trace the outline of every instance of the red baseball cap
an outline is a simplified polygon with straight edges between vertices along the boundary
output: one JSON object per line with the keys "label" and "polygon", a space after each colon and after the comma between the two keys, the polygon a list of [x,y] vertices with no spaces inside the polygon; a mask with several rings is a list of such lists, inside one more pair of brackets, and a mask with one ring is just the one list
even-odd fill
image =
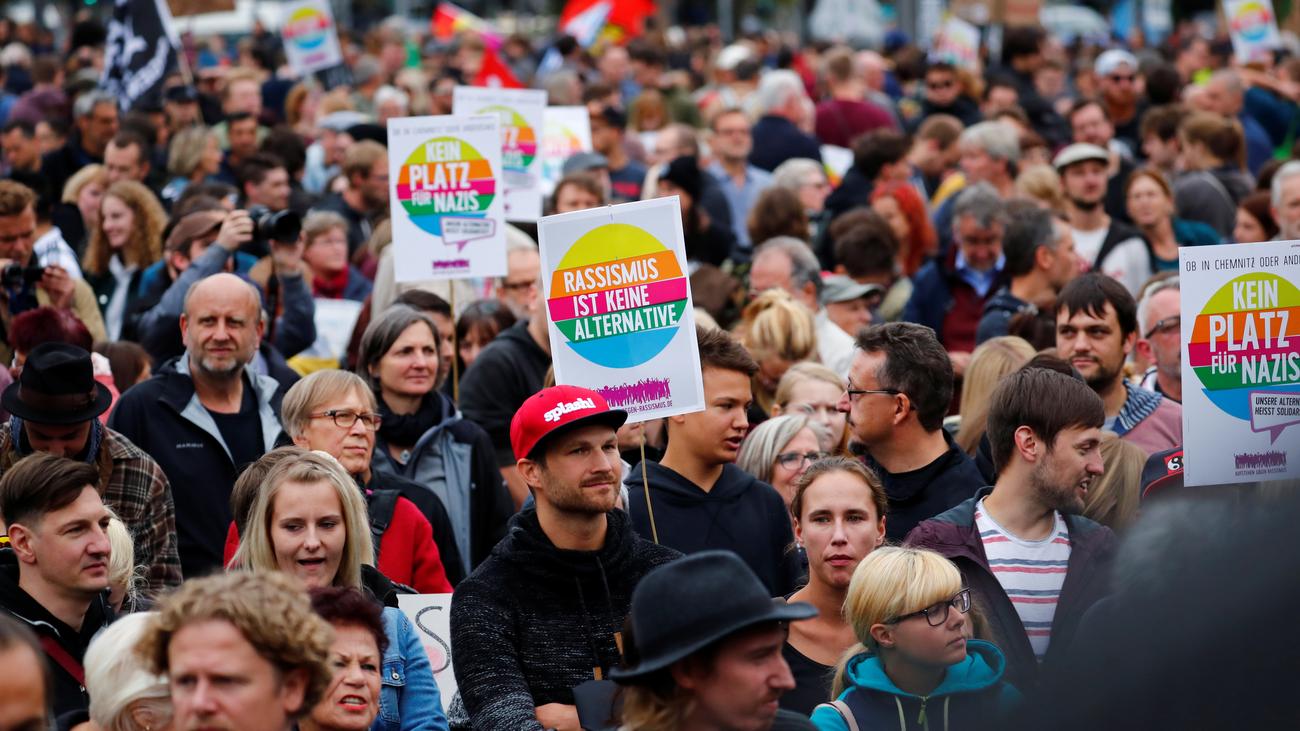
{"label": "red baseball cap", "polygon": [[559,430],[586,424],[605,424],[617,429],[623,425],[627,418],[627,412],[610,408],[602,395],[593,390],[577,386],[557,385],[540,391],[528,398],[516,412],[512,419],[510,433],[511,444],[516,458],[521,459],[527,456],[541,440]]}

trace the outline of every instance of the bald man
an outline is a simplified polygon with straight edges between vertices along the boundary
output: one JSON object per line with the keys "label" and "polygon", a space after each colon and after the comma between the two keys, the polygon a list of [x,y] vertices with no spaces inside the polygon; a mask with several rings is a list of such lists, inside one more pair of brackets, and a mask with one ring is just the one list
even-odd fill
{"label": "bald man", "polygon": [[264,331],[260,295],[253,285],[235,275],[221,272],[198,281],[187,293],[180,322],[186,354],[162,366],[151,379],[126,391],[115,409],[109,424],[155,458],[173,485],[179,550],[184,576],[192,577],[220,570],[225,535],[232,518],[229,505],[229,494],[239,471],[271,449],[282,432],[278,413],[284,389],[272,378],[257,374],[246,368],[259,346]]}

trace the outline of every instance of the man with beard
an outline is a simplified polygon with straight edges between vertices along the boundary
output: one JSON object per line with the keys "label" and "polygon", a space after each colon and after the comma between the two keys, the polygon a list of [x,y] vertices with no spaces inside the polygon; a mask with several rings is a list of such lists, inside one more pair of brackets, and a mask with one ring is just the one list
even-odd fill
{"label": "man with beard", "polygon": [[848,378],[848,387],[837,406],[845,414],[853,447],[866,455],[864,462],[880,476],[889,500],[887,538],[898,541],[920,522],[939,514],[968,499],[985,482],[972,459],[959,448],[942,425],[952,397],[954,375],[949,356],[929,327],[901,322],[874,326],[860,331]]}
{"label": "man with beard", "polygon": [[1105,595],[1115,536],[1109,529],[1080,516],[1088,487],[1104,471],[1100,448],[1104,409],[1100,398],[1078,379],[1047,369],[1029,367],[1004,377],[990,399],[987,431],[998,476],[995,486],[984,488],[966,502],[918,526],[908,535],[907,544],[937,551],[956,563],[982,612],[995,642],[1007,656],[1006,680],[1022,691],[1032,689],[1041,664],[1045,667],[1063,660],[1087,610]]}
{"label": "man with beard", "polygon": [[1138,305],[1137,316],[1142,335],[1137,341],[1137,352],[1150,365],[1139,384],[1144,388],[1155,392],[1170,400],[1181,403],[1181,329],[1180,310],[1181,302],[1179,278],[1175,276],[1157,282],[1146,289]]}
{"label": "man with beard", "polygon": [[455,591],[450,616],[451,639],[457,658],[454,670],[469,721],[473,729],[580,729],[574,687],[603,677],[620,662],[623,623],[630,609],[633,588],[647,572],[680,556],[677,552],[637,537],[627,513],[614,509],[619,493],[622,468],[616,431],[626,420],[627,412],[609,409],[600,393],[576,386],[556,386],[534,393],[515,413],[509,430],[518,470],[535,499],[535,507],[518,514],[508,535]]}
{"label": "man with beard", "polygon": [[1148,245],[1135,229],[1111,217],[1103,206],[1107,189],[1109,153],[1098,145],[1076,142],[1059,152],[1052,163],[1060,175],[1067,200],[1067,216],[1077,253],[1096,270],[1119,280],[1131,292],[1136,292],[1155,270],[1153,256]]}
{"label": "man with beard", "polygon": [[155,459],[173,487],[179,552],[184,576],[197,577],[222,568],[222,555],[227,529],[233,519],[228,498],[239,471],[274,447],[281,431],[278,415],[284,388],[272,377],[254,374],[247,366],[261,343],[264,327],[261,315],[261,299],[255,287],[231,273],[217,273],[195,283],[188,292],[179,322],[187,353],[164,364],[152,378],[125,392],[112,412],[109,425]]}
{"label": "man with beard", "polygon": [[1079,276],[1063,289],[1058,300],[1056,317],[1057,327],[1056,343],[1060,357],[1071,364],[1103,401],[1105,416],[1104,428],[1141,447],[1150,455],[1182,444],[1181,405],[1160,395],[1133,385],[1124,378],[1123,367],[1135,344],[1138,324],[1135,301],[1125,288],[1110,277],[1094,272]]}
{"label": "man with beard", "polygon": [[314,206],[312,210],[326,210],[338,213],[348,221],[348,249],[350,257],[370,239],[373,224],[377,218],[389,212],[388,158],[385,146],[370,140],[363,140],[350,147],[344,155],[341,167],[341,173],[347,181],[347,187],[341,192],[331,194]]}

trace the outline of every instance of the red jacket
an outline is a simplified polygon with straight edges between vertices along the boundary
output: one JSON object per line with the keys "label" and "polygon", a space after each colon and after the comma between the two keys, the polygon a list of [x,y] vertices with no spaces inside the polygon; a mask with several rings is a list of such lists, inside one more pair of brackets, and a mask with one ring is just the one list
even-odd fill
{"label": "red jacket", "polygon": [[[453,588],[446,576],[428,519],[406,498],[398,497],[391,521],[381,540],[377,569],[393,582],[407,585],[424,594],[438,594],[451,593]],[[239,545],[239,536],[233,521],[229,527],[223,555],[223,563],[228,566]]]}

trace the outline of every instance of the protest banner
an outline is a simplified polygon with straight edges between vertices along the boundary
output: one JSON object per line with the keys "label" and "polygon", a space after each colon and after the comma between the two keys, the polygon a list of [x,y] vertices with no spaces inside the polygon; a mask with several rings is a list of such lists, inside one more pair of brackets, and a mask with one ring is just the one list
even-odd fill
{"label": "protest banner", "polygon": [[589,114],[586,106],[562,106],[558,107],[546,107],[544,115],[544,128],[542,140],[542,181],[544,195],[550,195],[561,178],[563,165],[568,158],[577,153],[592,150],[592,145]]}
{"label": "protest banner", "polygon": [[932,60],[948,62],[955,66],[975,71],[979,70],[979,60],[980,32],[978,27],[954,15],[949,15],[941,26],[929,55]]}
{"label": "protest banner", "polygon": [[820,148],[821,157],[823,162],[823,168],[832,187],[838,186],[854,163],[852,150],[840,146],[823,144]]}
{"label": "protest banner", "polygon": [[1205,246],[1179,249],[1180,265],[1184,447],[1186,451],[1185,484],[1199,485],[1300,478],[1300,412],[1300,240],[1242,245]]}
{"label": "protest banner", "polygon": [[398,594],[398,607],[412,623],[426,651],[441,698],[444,712],[448,710],[458,689],[454,673],[449,622],[452,594]]}
{"label": "protest banner", "polygon": [[294,73],[300,78],[306,77],[315,72],[341,65],[343,61],[338,40],[337,30],[330,6],[325,0],[299,0],[284,5],[281,31],[287,60]]}
{"label": "protest banner", "polygon": [[556,383],[580,385],[602,392],[611,407],[628,411],[630,423],[704,409],[703,392],[679,202],[673,197],[555,215],[539,220],[542,280]]}
{"label": "protest banner", "polygon": [[456,86],[453,92],[453,113],[460,116],[486,114],[498,115],[500,119],[501,139],[499,144],[503,173],[497,180],[504,182],[504,216],[507,220],[534,221],[542,214],[541,156],[537,155],[540,132],[543,128],[547,97],[544,90],[492,88]]}
{"label": "protest banner", "polygon": [[388,120],[390,191],[390,213],[393,224],[394,270],[398,282],[454,278],[503,276],[506,272],[505,240],[502,211],[500,122],[495,114],[469,117],[442,116],[396,118]]}
{"label": "protest banner", "polygon": [[112,14],[108,19],[100,88],[118,99],[120,110],[129,111],[138,102],[151,101],[160,103],[163,83],[168,74],[177,70],[181,61],[180,46],[169,7],[160,0],[115,0]]}
{"label": "protest banner", "polygon": [[1276,17],[1271,0],[1224,0],[1223,8],[1237,62],[1243,64],[1261,60],[1270,56],[1281,44]]}

